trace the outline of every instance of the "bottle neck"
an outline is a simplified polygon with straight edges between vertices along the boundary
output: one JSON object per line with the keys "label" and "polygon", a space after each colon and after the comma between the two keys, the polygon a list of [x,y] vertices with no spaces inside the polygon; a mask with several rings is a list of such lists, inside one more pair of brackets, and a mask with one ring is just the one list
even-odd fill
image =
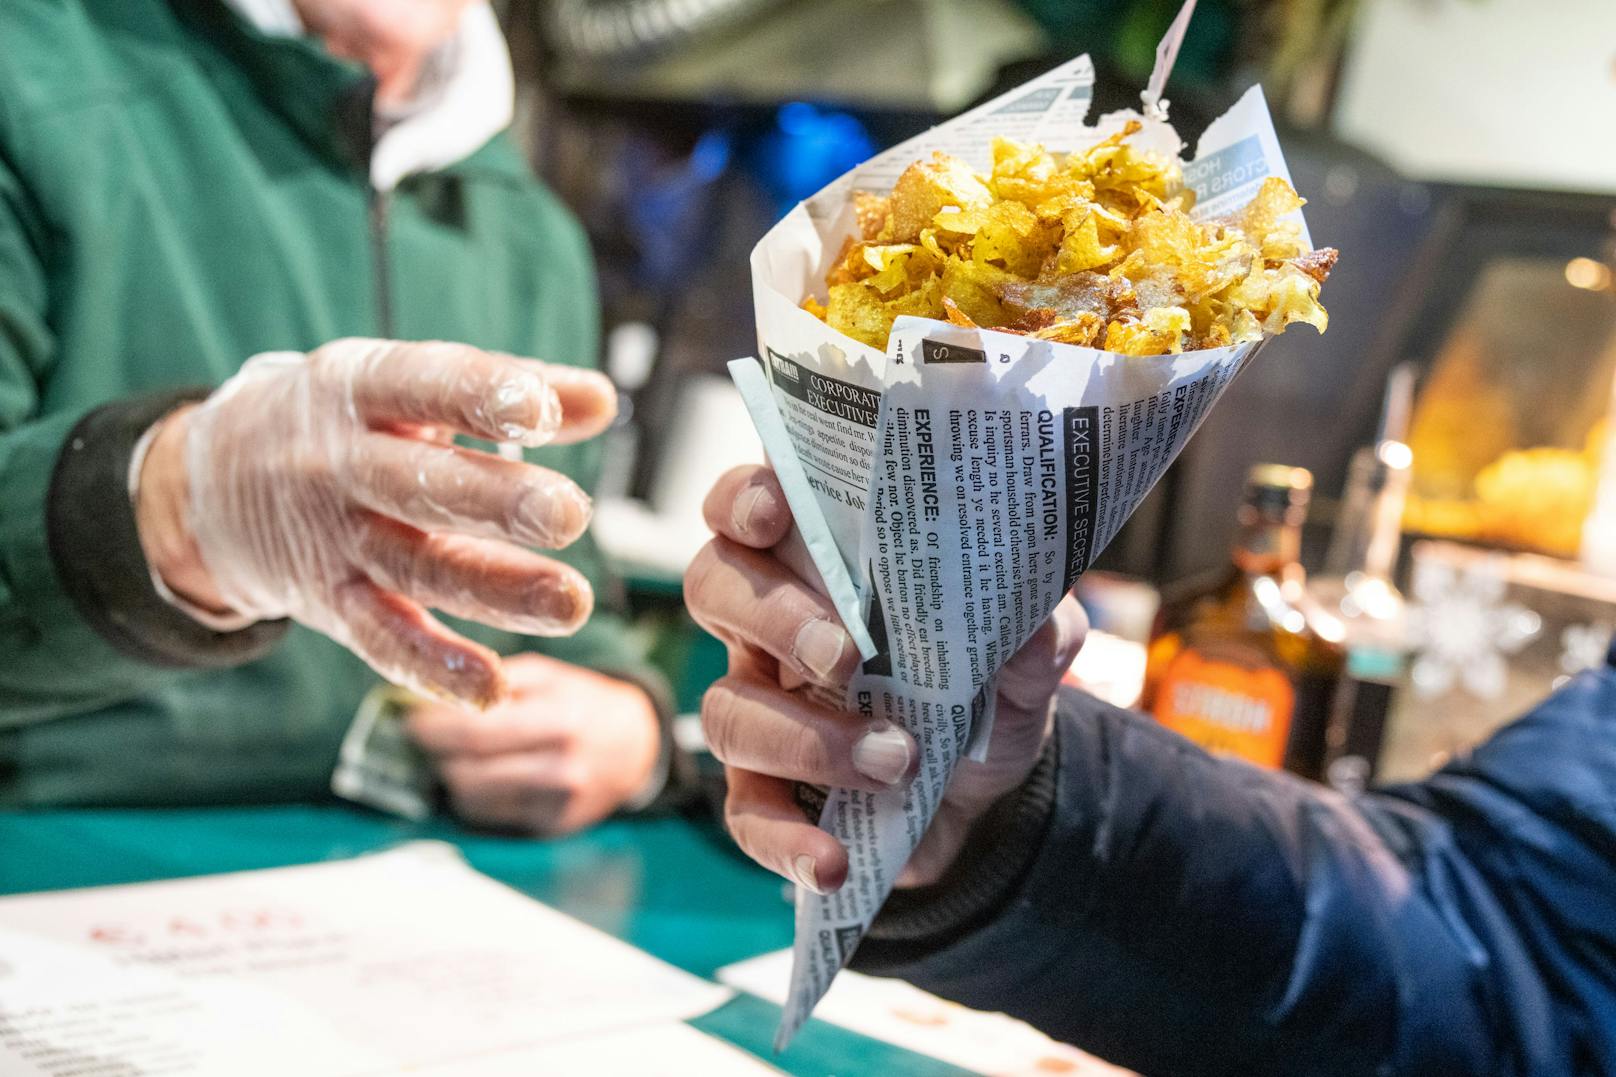
{"label": "bottle neck", "polygon": [[[1401,538],[1401,521],[1410,475],[1406,462],[1390,467],[1379,455],[1381,447],[1366,447],[1355,456],[1349,472],[1348,485],[1325,562],[1325,576],[1344,577],[1354,573],[1389,581],[1395,569]],[[1397,449],[1408,451],[1399,444]]]}
{"label": "bottle neck", "polygon": [[1248,575],[1282,576],[1298,564],[1301,550],[1301,529],[1299,524],[1291,524],[1265,519],[1243,522],[1232,552],[1234,565]]}

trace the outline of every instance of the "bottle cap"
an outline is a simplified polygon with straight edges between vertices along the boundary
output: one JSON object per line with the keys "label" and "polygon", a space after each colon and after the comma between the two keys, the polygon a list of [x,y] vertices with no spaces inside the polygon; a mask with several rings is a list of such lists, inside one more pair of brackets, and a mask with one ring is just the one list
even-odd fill
{"label": "bottle cap", "polygon": [[1312,474],[1303,468],[1267,463],[1253,466],[1248,475],[1245,492],[1245,503],[1264,514],[1282,518],[1305,511],[1309,501],[1313,484]]}
{"label": "bottle cap", "polygon": [[1313,478],[1308,469],[1277,464],[1261,463],[1253,466],[1249,472],[1247,481],[1248,487],[1262,487],[1287,490],[1310,491],[1313,484]]}

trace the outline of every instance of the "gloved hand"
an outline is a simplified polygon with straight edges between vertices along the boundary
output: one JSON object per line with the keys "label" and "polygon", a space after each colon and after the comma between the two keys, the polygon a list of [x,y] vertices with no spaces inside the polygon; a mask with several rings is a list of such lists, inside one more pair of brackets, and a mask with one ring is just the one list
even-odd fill
{"label": "gloved hand", "polygon": [[276,353],[255,357],[202,404],[165,418],[142,467],[136,506],[143,546],[157,574],[189,603],[247,620],[291,617],[352,649],[386,678],[418,691],[487,707],[504,696],[505,683],[497,655],[443,627],[424,607],[533,635],[567,635],[592,612],[592,589],[578,571],[519,547],[562,548],[583,533],[590,516],[590,500],[572,481],[552,471],[452,445],[453,433],[527,446],[578,440],[601,431],[615,412],[615,391],[599,373],[489,353],[465,345],[349,339],[328,344],[308,354]]}
{"label": "gloved hand", "polygon": [[[709,688],[702,705],[703,728],[710,750],[727,766],[726,824],[743,851],[765,866],[820,894],[840,888],[848,871],[847,852],[832,836],[806,820],[793,794],[793,782],[878,791],[900,787],[911,781],[919,765],[919,748],[899,726],[846,712],[845,687],[860,660],[792,523],[788,505],[772,471],[756,466],[733,469],[719,480],[703,504],[707,523],[718,535],[693,560],[685,579],[686,603],[695,619],[729,646],[729,674]],[[900,887],[936,882],[955,859],[976,819],[1029,775],[1051,730],[1056,689],[1087,634],[1087,619],[1070,595],[999,673],[996,717],[986,761],[961,760],[929,829],[898,880]]]}

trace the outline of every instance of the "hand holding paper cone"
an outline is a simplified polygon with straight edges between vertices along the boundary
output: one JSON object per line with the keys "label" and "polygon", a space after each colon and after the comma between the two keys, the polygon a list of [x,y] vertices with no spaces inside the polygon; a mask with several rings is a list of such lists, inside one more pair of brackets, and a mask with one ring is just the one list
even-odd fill
{"label": "hand holding paper cone", "polygon": [[[830,893],[844,885],[848,852],[835,838],[806,819],[794,793],[797,782],[877,791],[908,785],[920,762],[920,748],[909,734],[891,722],[848,713],[840,705],[858,656],[818,586],[818,573],[794,533],[784,494],[768,468],[744,467],[726,473],[706,499],[705,514],[717,537],[699,553],[686,580],[686,603],[696,620],[726,643],[730,654],[729,674],[711,687],[703,702],[703,729],[713,754],[727,765],[726,822],[737,841],[752,858],[816,893]],[[935,881],[951,863],[974,820],[1030,772],[1049,732],[1056,687],[1082,643],[1088,624],[1080,606],[1068,597],[1004,669],[998,683],[996,734],[987,760],[960,764],[922,844],[911,857],[901,885],[922,885]],[[814,688],[835,690],[830,701]]]}

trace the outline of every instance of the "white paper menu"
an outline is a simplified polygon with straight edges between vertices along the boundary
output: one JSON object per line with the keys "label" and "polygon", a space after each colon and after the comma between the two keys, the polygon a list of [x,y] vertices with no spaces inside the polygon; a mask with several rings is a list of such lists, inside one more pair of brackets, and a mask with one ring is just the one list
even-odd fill
{"label": "white paper menu", "polygon": [[713,1063],[711,1072],[769,1072],[754,1060],[688,1028],[689,1035],[667,1027],[725,1002],[732,992],[686,973],[472,871],[451,846],[422,841],[353,860],[138,885],[25,895],[0,899],[0,1073],[12,1077],[123,1077],[129,1075],[352,1077],[409,1072],[515,1072],[507,1062],[537,1073],[544,1058],[587,1056],[589,1039],[606,1037],[620,1046],[638,1036],[673,1046],[635,1073],[676,1073],[677,1048]]}

